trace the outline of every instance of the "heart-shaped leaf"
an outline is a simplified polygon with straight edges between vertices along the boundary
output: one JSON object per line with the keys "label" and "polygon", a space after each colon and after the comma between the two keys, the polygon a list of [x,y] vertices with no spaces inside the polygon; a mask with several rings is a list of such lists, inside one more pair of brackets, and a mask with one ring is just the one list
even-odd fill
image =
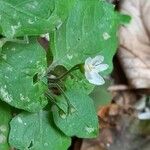
{"label": "heart-shaped leaf", "polygon": [[46,68],[46,55],[44,50],[35,39],[31,39],[28,44],[20,44],[9,42],[4,45],[2,49],[2,53],[0,59],[0,98],[4,101],[15,107],[26,110],[34,112],[35,111],[37,111],[46,105],[47,101],[45,98],[44,93],[46,89],[46,88],[45,84],[41,81],[40,77],[44,72]]}
{"label": "heart-shaped leaf", "polygon": [[87,0],[77,0],[67,20],[66,21],[59,30],[54,33],[52,43],[52,47],[54,58],[54,60],[53,65],[57,64],[64,65],[68,70],[77,64],[82,63],[84,63],[85,59],[88,57],[99,55],[103,55],[105,59],[104,61],[109,65],[109,69],[107,71],[108,74],[112,69],[112,59],[115,52],[116,51],[118,42],[116,33],[121,22],[126,21],[129,19],[127,16],[123,16],[116,12],[114,9],[113,5],[107,3],[107,2],[99,0],[91,0],[93,1]]}
{"label": "heart-shaped leaf", "polygon": [[70,138],[66,136],[57,129],[53,122],[52,116],[53,115],[45,111],[40,111],[42,112],[31,114],[32,113],[27,113],[25,112],[20,114],[13,118],[10,124],[11,130],[10,129],[9,141],[10,145],[18,149],[23,150],[27,149],[32,150],[67,150],[67,149],[70,144]]}
{"label": "heart-shaped leaf", "polygon": [[[91,98],[87,95],[85,94],[84,90],[80,89],[70,89],[65,92],[65,96],[62,95],[62,96],[57,97],[57,107],[55,104],[53,107],[53,111],[54,121],[55,123],[66,135],[71,136],[75,136],[83,138],[92,138],[97,136],[98,132],[98,121],[95,110],[94,105]],[[66,98],[67,98],[69,102],[67,103]],[[69,108],[68,103],[70,106],[70,108]],[[69,113],[68,111],[68,107],[69,109]],[[58,107],[59,105],[59,109]]]}

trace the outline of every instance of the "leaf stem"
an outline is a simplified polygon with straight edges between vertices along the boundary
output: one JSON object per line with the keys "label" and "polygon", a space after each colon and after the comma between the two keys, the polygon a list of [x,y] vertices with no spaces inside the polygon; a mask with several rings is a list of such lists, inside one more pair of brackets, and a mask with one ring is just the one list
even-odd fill
{"label": "leaf stem", "polygon": [[71,72],[75,70],[79,69],[79,65],[76,65],[69,70],[59,77],[53,78],[48,77],[49,80],[53,82],[56,81],[57,82],[61,80],[62,79]]}
{"label": "leaf stem", "polygon": [[19,39],[15,38],[17,39],[6,38],[2,38],[1,41],[2,41],[0,45],[1,48],[5,43],[11,41],[9,42],[14,42],[18,43],[27,44],[29,43],[29,39],[28,36],[24,36],[22,41],[22,39]]}
{"label": "leaf stem", "polygon": [[68,106],[67,110],[67,114],[69,114],[71,111],[71,107],[73,107],[69,100],[69,99],[62,88],[61,87],[57,82],[56,84],[58,88],[63,94],[63,95],[66,100]]}
{"label": "leaf stem", "polygon": [[50,95],[49,91],[48,91],[45,93],[48,99],[53,103],[62,111],[63,111],[64,114],[65,112],[57,103],[54,97]]}

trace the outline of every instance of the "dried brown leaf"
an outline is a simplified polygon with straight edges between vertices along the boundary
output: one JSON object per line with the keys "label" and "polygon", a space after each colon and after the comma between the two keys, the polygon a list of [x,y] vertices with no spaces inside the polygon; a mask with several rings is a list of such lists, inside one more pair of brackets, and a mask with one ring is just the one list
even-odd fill
{"label": "dried brown leaf", "polygon": [[120,32],[120,47],[119,49],[118,56],[122,65],[129,82],[133,87],[138,88],[150,88],[150,21],[149,17],[150,11],[150,1],[148,0],[123,0],[121,4],[121,11],[131,16],[132,18],[131,22],[129,25],[121,27]]}

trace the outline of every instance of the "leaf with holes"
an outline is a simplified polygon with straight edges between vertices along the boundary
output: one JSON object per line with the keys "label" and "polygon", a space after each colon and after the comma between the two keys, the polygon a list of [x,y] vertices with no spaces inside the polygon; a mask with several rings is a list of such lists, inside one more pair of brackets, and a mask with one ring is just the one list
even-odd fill
{"label": "leaf with holes", "polygon": [[0,102],[0,149],[3,150],[7,150],[9,149],[9,145],[7,139],[8,139],[9,127],[9,123],[11,119],[11,112],[10,107],[6,104],[2,102]]}
{"label": "leaf with holes", "polygon": [[[98,134],[98,121],[95,110],[94,105],[91,98],[85,94],[84,90],[80,89],[68,89],[65,93],[66,96],[62,95],[62,96],[57,97],[57,107],[55,104],[53,107],[53,111],[54,121],[55,123],[60,129],[62,131],[68,136],[76,136],[82,138],[92,138],[97,136]],[[66,99],[67,97],[70,108],[68,113],[68,105]]]}
{"label": "leaf with holes", "polygon": [[109,73],[112,69],[112,59],[115,52],[117,48],[117,44],[118,44],[116,32],[120,23],[128,21],[130,19],[126,16],[124,16],[117,13],[114,9],[113,5],[107,3],[107,2],[99,0],[91,0],[93,1],[88,0],[84,1],[80,0],[77,0],[68,18],[64,24],[63,24],[59,30],[54,33],[52,43],[52,49],[54,57],[54,60],[53,65],[57,64],[62,65],[63,65],[68,69],[69,69],[77,64],[82,63],[84,63],[85,59],[92,56],[93,57],[97,55],[103,55],[105,59],[105,63],[109,64],[109,69],[105,72]]}
{"label": "leaf with holes", "polygon": [[18,149],[22,150],[26,149],[35,150],[67,150],[67,149],[70,144],[70,138],[66,136],[57,129],[53,122],[52,116],[53,115],[45,111],[42,111],[38,113],[29,113],[25,112],[20,114],[13,118],[10,124],[11,130],[10,129],[9,141],[10,145]]}
{"label": "leaf with holes", "polygon": [[59,28],[66,18],[71,9],[74,2],[74,0],[46,0],[42,1],[40,0],[28,0],[24,1],[12,0],[14,1],[6,0],[1,0],[0,3],[0,10],[1,18],[0,25],[2,28],[2,34],[8,37],[12,37],[28,35],[38,35],[40,34],[49,32],[55,29],[55,28]]}
{"label": "leaf with holes", "polygon": [[4,45],[2,49],[2,52],[0,58],[0,98],[4,101],[15,107],[29,111],[33,112],[36,111],[40,110],[42,108],[47,104],[47,100],[45,98],[44,93],[46,89],[46,85],[42,82],[40,78],[43,74],[46,68],[46,55],[44,50],[35,39],[31,39],[28,44],[20,44],[9,42]]}

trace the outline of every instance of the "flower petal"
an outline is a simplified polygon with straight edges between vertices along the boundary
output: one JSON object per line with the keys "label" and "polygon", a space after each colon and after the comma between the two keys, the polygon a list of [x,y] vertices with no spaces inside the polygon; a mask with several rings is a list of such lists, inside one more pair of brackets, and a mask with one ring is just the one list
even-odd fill
{"label": "flower petal", "polygon": [[93,58],[89,57],[85,60],[85,65],[91,64],[92,59]]}
{"label": "flower petal", "polygon": [[101,85],[105,83],[104,79],[96,72],[85,72],[85,76],[88,81],[93,84],[97,85]]}
{"label": "flower petal", "polygon": [[105,70],[108,69],[109,65],[105,64],[102,64],[95,66],[95,70],[97,70],[97,72],[100,72]]}
{"label": "flower petal", "polygon": [[142,120],[150,120],[150,112],[142,112],[144,113],[139,113],[138,116],[139,119]]}
{"label": "flower petal", "polygon": [[97,64],[99,64],[103,62],[104,58],[103,56],[99,55],[95,57],[94,57],[91,62],[93,66],[94,65],[95,67],[95,64],[99,63]]}

